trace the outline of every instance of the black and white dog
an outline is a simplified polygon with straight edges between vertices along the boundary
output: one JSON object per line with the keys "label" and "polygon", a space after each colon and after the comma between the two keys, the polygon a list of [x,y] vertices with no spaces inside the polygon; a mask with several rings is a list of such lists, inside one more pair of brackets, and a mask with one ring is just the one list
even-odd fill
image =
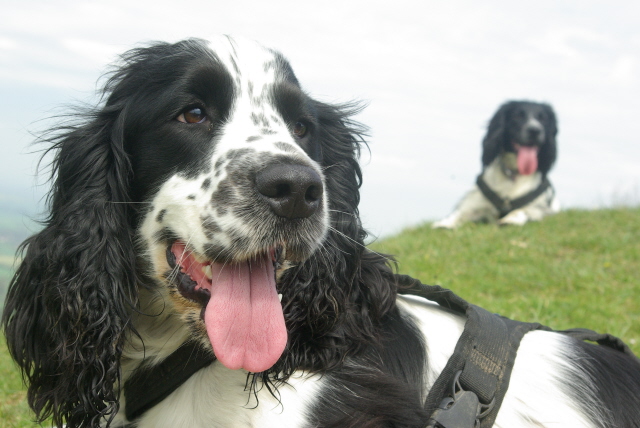
{"label": "black and white dog", "polygon": [[[54,424],[70,427],[205,428],[264,427],[425,427],[428,417],[423,408],[425,397],[452,353],[466,319],[423,298],[399,296],[388,259],[366,249],[358,209],[361,174],[357,159],[364,129],[350,119],[358,106],[324,104],[307,96],[283,55],[252,42],[222,37],[211,41],[189,40],[173,44],[160,43],[130,51],[106,84],[104,105],[79,115],[75,124],[65,124],[47,138],[55,152],[49,215],[42,230],[23,244],[23,258],[10,287],[2,319],[8,346],[28,382],[28,402],[40,420],[52,416]],[[551,332],[537,331],[524,335],[495,427],[639,427],[640,365],[630,356]],[[212,362],[183,374],[199,348]]]}
{"label": "black and white dog", "polygon": [[504,225],[522,225],[529,221],[539,221],[544,217],[559,211],[560,207],[553,188],[547,178],[547,174],[556,160],[557,148],[556,144],[557,124],[554,112],[550,105],[526,101],[511,101],[502,105],[492,118],[486,135],[483,141],[482,163],[483,169],[473,189],[466,194],[454,211],[447,217],[433,224],[437,228],[455,228],[466,222],[489,222]]}

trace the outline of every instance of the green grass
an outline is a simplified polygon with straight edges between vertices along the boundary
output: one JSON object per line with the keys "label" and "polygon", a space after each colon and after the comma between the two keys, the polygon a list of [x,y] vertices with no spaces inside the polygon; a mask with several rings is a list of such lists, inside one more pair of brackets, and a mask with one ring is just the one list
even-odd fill
{"label": "green grass", "polygon": [[9,355],[4,338],[0,335],[0,428],[14,428],[33,427],[37,425],[32,422],[33,417],[26,403],[26,393],[19,373]]}
{"label": "green grass", "polygon": [[540,223],[530,223],[522,227],[499,227],[491,225],[468,224],[457,230],[432,230],[429,224],[406,230],[396,236],[374,243],[370,247],[377,251],[395,255],[399,263],[399,272],[416,277],[426,284],[438,284],[453,290],[462,297],[493,312],[524,321],[536,321],[556,329],[583,327],[613,334],[622,338],[640,355],[640,208],[590,211],[569,210],[548,218]]}
{"label": "green grass", "polygon": [[[413,276],[428,284],[439,284],[453,290],[464,298],[489,310],[516,319],[540,322],[556,329],[583,327],[614,334],[627,342],[640,356],[640,208],[623,208],[612,210],[583,211],[570,209],[539,223],[531,223],[521,227],[504,227],[469,224],[455,231],[431,229],[429,224],[405,230],[401,234],[370,245],[373,250],[395,255],[399,263],[399,272]],[[18,373],[8,355],[4,341],[0,340],[0,428],[34,427],[25,403],[25,393]]]}

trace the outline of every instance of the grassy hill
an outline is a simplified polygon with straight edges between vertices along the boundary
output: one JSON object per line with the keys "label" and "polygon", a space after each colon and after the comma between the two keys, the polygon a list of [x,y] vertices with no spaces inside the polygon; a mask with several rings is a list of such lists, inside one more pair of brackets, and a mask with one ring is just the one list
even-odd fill
{"label": "grassy hill", "polygon": [[439,284],[454,291],[462,297],[493,312],[512,318],[528,321],[536,321],[556,329],[583,327],[617,335],[629,343],[636,353],[640,355],[640,208],[624,208],[591,211],[569,210],[538,223],[530,223],[522,227],[504,227],[470,224],[454,231],[431,229],[429,224],[406,230],[395,236],[370,245],[373,250],[397,256],[399,272],[416,277],[426,284]]}
{"label": "grassy hill", "polygon": [[[370,247],[376,251],[396,255],[399,272],[414,276],[429,284],[438,284],[452,289],[464,298],[489,310],[513,318],[529,321],[537,321],[556,329],[583,327],[614,334],[622,338],[640,355],[640,207],[589,211],[567,210],[540,223],[527,224],[523,227],[499,227],[491,225],[467,225],[458,230],[431,230],[429,223],[409,229],[396,236],[373,243]],[[4,342],[0,339],[0,428],[31,427],[19,376],[8,356]]]}

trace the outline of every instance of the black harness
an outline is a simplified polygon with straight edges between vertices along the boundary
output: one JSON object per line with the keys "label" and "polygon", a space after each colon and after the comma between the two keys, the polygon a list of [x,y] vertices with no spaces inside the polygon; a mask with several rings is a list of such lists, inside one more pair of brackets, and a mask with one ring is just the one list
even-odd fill
{"label": "black harness", "polygon": [[204,350],[201,345],[191,342],[187,342],[180,347],[160,363],[149,368],[137,370],[124,384],[124,394],[126,399],[125,412],[127,420],[133,421],[163,400],[185,382],[194,374],[201,369],[211,364],[216,359],[211,353]]}
{"label": "black harness", "polygon": [[[448,362],[429,392],[425,404],[425,410],[431,415],[426,428],[492,428],[508,387],[511,373],[521,339],[528,332],[535,330],[552,330],[540,324],[515,321],[489,312],[464,300],[449,290],[438,286],[430,286],[406,275],[393,275],[391,279],[397,283],[399,294],[419,296],[435,302],[460,314],[467,317],[464,329]],[[159,364],[147,369],[138,370],[124,385],[126,401],[125,413],[128,420],[133,421],[164,399],[199,370],[211,364],[216,359],[196,343],[186,343]],[[628,354],[634,355],[627,345],[616,337],[583,329],[574,329],[560,332],[582,340],[593,341]]]}
{"label": "black harness", "polygon": [[513,199],[504,198],[499,195],[488,186],[483,177],[482,173],[477,177],[476,184],[482,193],[492,204],[499,211],[499,218],[502,218],[512,211],[523,207],[530,203],[542,194],[549,188],[553,188],[545,174],[543,175],[542,180],[538,187],[532,191],[520,197]]}
{"label": "black harness", "polygon": [[[549,328],[540,324],[516,321],[491,313],[480,307],[469,303],[452,292],[439,286],[426,285],[415,279],[404,275],[395,275],[399,287],[397,291],[401,294],[418,295],[466,316],[467,320],[453,353],[442,372],[430,390],[424,407],[431,416],[426,427],[431,428],[488,428],[492,427],[508,388],[511,373],[522,337],[528,332],[535,330],[553,331]],[[629,347],[620,339],[608,334],[601,334],[585,329],[572,329],[558,332],[571,336],[579,340],[586,340],[596,342],[600,345],[607,346],[635,357]]]}

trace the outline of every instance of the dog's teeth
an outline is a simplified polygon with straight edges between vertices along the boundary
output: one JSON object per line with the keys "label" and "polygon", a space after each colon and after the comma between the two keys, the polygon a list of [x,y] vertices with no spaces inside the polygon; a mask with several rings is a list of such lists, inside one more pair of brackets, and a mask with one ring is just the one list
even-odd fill
{"label": "dog's teeth", "polygon": [[209,264],[202,266],[202,271],[204,274],[208,279],[212,279],[212,274],[211,265]]}
{"label": "dog's teeth", "polygon": [[278,294],[279,301],[281,302],[282,300],[282,294]]}

